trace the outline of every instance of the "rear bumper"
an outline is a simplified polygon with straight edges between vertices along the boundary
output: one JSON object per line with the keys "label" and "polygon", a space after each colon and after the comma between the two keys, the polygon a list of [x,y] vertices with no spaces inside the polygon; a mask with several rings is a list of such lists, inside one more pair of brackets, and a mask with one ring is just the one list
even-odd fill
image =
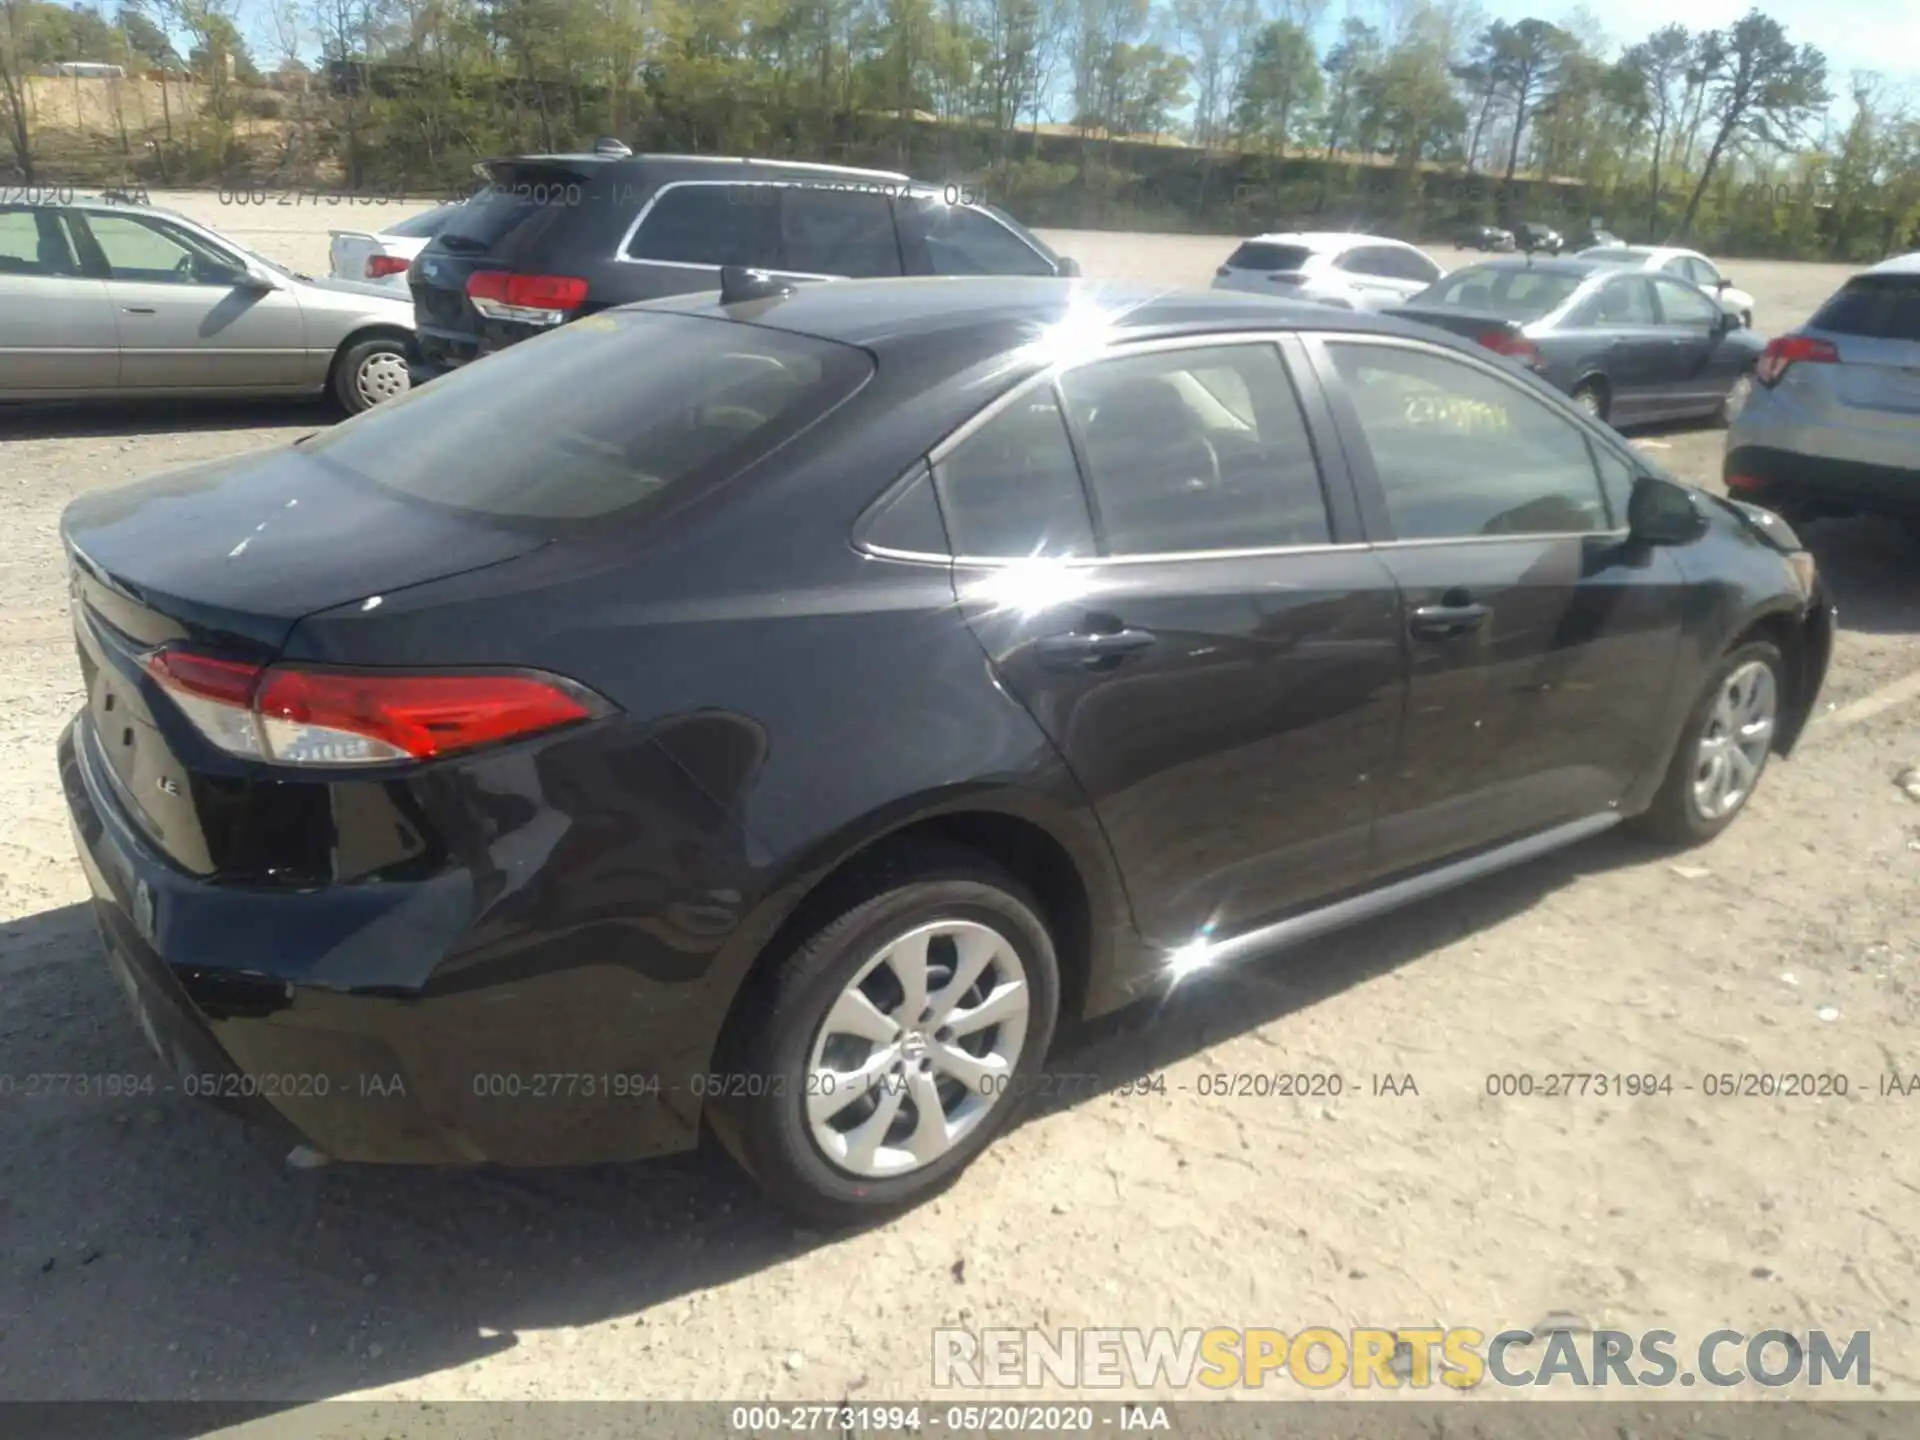
{"label": "rear bumper", "polygon": [[[473,877],[457,869],[417,882],[286,890],[213,883],[189,875],[161,859],[127,821],[83,716],[60,736],[57,759],[79,857],[88,878],[108,960],[144,1033],[185,1092],[207,1098],[340,1160],[370,1163],[548,1165],[640,1158],[689,1148],[697,1137],[699,1100],[638,1062],[616,1069],[581,1031],[580,1016],[609,1008],[606,995],[580,982],[544,988],[519,955],[502,956],[516,973],[506,985],[395,987],[396,971],[427,969],[471,943],[476,911]],[[630,998],[646,986],[622,971],[622,993]]]}
{"label": "rear bumper", "polygon": [[1907,515],[1920,514],[1920,455],[1914,465],[1898,465],[1808,454],[1762,444],[1731,444],[1723,464],[1723,477],[1731,495],[1776,509],[1806,515],[1851,513],[1861,511]]}

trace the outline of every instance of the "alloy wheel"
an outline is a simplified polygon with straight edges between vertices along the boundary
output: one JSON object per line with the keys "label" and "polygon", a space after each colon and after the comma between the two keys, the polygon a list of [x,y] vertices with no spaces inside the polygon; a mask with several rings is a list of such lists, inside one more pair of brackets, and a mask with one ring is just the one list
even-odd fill
{"label": "alloy wheel", "polygon": [[1700,816],[1711,822],[1729,816],[1748,800],[1771,748],[1777,717],[1777,684],[1772,667],[1754,659],[1734,669],[1723,682],[1697,743],[1693,771],[1693,799]]}
{"label": "alloy wheel", "polygon": [[376,351],[363,359],[354,376],[355,392],[364,407],[369,408],[407,393],[410,388],[410,376],[405,356],[391,351]]}
{"label": "alloy wheel", "polygon": [[1028,975],[1011,942],[997,931],[976,921],[952,919],[921,925],[896,938],[866,961],[836,998],[813,1038],[805,1086],[806,1121],[813,1143],[834,1167],[867,1178],[902,1176],[927,1167],[964,1140],[1006,1094],[1022,1055],[1032,999]]}

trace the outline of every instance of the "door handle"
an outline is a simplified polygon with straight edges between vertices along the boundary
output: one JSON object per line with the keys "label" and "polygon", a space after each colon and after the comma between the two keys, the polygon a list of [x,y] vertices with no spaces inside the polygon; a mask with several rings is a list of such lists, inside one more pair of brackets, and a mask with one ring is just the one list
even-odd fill
{"label": "door handle", "polygon": [[1492,612],[1486,604],[1468,602],[1456,605],[1429,605],[1415,609],[1410,620],[1410,629],[1414,635],[1424,638],[1448,638],[1469,633],[1482,627]]}
{"label": "door handle", "polygon": [[1054,668],[1104,668],[1154,644],[1157,638],[1152,632],[1131,628],[1102,632],[1070,632],[1044,637],[1036,643],[1044,664]]}
{"label": "door handle", "polygon": [[157,313],[156,307],[134,306],[124,306],[122,312],[132,315],[153,315]]}

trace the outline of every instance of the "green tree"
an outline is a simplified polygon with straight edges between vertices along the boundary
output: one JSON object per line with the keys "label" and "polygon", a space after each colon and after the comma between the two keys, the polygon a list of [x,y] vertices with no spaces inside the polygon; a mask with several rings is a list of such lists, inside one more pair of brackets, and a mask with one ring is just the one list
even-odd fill
{"label": "green tree", "polygon": [[1319,104],[1325,86],[1310,36],[1295,23],[1279,20],[1264,27],[1255,37],[1235,95],[1232,122],[1236,136],[1257,141],[1276,153],[1284,153],[1293,132],[1293,122],[1301,112]]}

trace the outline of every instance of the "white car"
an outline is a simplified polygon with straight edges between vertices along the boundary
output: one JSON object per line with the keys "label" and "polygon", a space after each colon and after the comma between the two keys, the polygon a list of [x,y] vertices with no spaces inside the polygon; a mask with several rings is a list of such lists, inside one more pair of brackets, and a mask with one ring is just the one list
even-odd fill
{"label": "white car", "polygon": [[1400,303],[1430,286],[1447,272],[1429,256],[1412,245],[1378,236],[1346,232],[1299,232],[1260,235],[1242,243],[1217,270],[1211,288],[1267,294],[1314,301],[1352,310],[1373,311]]}
{"label": "white car", "polygon": [[1744,328],[1752,328],[1755,301],[1752,295],[1733,286],[1708,258],[1696,251],[1681,248],[1616,245],[1588,247],[1578,252],[1579,258],[1620,264],[1630,268],[1673,275],[1697,286],[1718,300],[1724,310],[1739,317]]}
{"label": "white car", "polygon": [[407,217],[377,232],[330,230],[330,271],[332,278],[379,284],[406,294],[406,273],[412,261],[461,209],[464,202],[456,201]]}

